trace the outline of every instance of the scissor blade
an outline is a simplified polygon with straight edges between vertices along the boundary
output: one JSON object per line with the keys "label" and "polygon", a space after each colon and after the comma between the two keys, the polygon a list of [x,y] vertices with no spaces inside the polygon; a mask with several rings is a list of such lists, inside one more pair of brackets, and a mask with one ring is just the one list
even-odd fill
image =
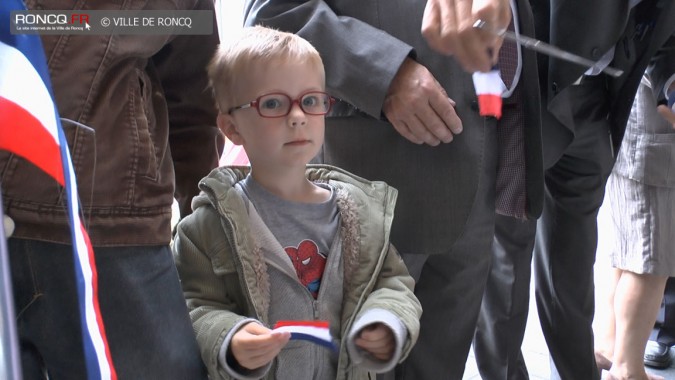
{"label": "scissor blade", "polygon": [[[474,25],[474,27],[484,29],[503,37],[526,48],[554,57],[590,68],[595,66],[597,62],[588,59],[561,49],[553,45],[549,44],[537,39],[521,35],[517,35],[513,32],[505,29],[498,30],[492,29],[485,21],[479,20]],[[602,71],[611,76],[618,77],[622,75],[624,71],[607,66]]]}

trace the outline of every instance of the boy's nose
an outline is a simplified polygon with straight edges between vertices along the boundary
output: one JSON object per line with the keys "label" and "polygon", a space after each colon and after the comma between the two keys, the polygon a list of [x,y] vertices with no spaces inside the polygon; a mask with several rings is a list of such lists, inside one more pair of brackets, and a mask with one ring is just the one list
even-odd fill
{"label": "boy's nose", "polygon": [[306,120],[291,120],[290,123],[291,126],[294,127],[304,126],[306,124]]}
{"label": "boy's nose", "polygon": [[305,112],[301,108],[298,104],[292,104],[288,117],[289,124],[293,127],[298,127],[306,124],[306,120],[307,120]]}

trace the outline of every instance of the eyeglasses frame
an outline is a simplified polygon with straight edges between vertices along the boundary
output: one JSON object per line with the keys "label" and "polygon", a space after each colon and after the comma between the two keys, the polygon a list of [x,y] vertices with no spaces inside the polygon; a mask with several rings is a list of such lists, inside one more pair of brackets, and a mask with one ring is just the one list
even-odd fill
{"label": "eyeglasses frame", "polygon": [[[329,113],[333,105],[337,100],[324,91],[313,91],[308,91],[301,94],[295,99],[291,98],[288,94],[281,92],[273,92],[261,95],[252,101],[242,105],[229,108],[227,113],[231,115],[235,110],[250,108],[255,108],[259,116],[266,118],[279,118],[288,116],[296,103],[306,115],[318,116],[325,115]],[[287,112],[283,115],[271,116],[264,116],[259,109],[260,99],[270,95],[282,95],[287,97],[291,102]],[[329,103],[326,111],[322,113],[314,113],[306,112],[300,102],[304,96],[314,93],[327,95]]]}

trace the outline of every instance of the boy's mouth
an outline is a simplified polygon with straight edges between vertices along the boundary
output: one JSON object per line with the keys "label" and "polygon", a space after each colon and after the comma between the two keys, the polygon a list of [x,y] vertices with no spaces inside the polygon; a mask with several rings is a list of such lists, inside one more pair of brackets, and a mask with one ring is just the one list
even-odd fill
{"label": "boy's mouth", "polygon": [[284,145],[294,145],[292,146],[300,145],[309,144],[311,141],[307,139],[296,139],[298,140],[294,140],[287,143]]}

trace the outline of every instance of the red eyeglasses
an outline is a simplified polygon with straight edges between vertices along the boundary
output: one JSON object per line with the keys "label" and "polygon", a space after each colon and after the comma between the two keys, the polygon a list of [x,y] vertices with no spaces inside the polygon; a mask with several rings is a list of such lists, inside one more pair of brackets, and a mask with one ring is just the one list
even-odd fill
{"label": "red eyeglasses", "polygon": [[335,100],[331,96],[324,92],[316,91],[311,91],[305,93],[294,99],[284,93],[273,93],[262,95],[249,103],[230,108],[228,114],[240,109],[251,108],[255,108],[261,117],[270,118],[275,118],[287,116],[290,112],[293,105],[297,103],[304,113],[310,115],[324,115],[329,112]]}

